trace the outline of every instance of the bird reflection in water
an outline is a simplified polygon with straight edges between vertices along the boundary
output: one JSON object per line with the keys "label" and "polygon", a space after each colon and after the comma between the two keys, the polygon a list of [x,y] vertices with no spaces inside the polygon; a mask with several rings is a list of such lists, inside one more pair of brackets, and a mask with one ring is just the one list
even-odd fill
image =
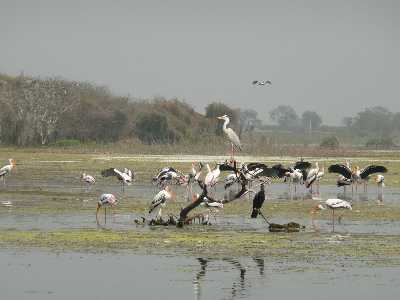
{"label": "bird reflection in water", "polygon": [[[227,258],[219,260],[207,258],[196,258],[200,265],[200,269],[195,275],[193,280],[193,284],[195,299],[201,299],[202,294],[201,289],[202,281],[204,281],[209,265],[213,262],[219,263],[221,262],[225,262],[233,266],[237,270],[239,271],[239,277],[232,284],[230,299],[235,299],[238,295],[239,297],[245,294],[247,290],[250,290],[250,287],[247,287],[246,282],[246,269],[238,260],[231,258]],[[264,271],[265,267],[263,258],[255,257],[252,259],[255,263],[261,276],[264,276]]]}

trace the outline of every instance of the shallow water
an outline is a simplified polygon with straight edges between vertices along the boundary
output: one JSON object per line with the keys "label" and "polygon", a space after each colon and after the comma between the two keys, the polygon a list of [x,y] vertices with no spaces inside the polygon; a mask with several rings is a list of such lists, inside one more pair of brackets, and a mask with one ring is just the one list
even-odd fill
{"label": "shallow water", "polygon": [[[120,205],[125,205],[130,202],[145,201],[149,203],[158,191],[157,187],[150,184],[135,184],[127,187],[123,194],[118,184],[104,184],[100,187],[96,186],[89,191],[83,186],[56,184],[52,182],[31,182],[30,189],[35,192],[26,189],[26,184],[7,186],[7,190],[12,190],[12,193],[0,193],[0,211],[3,215],[0,219],[0,226],[4,228],[11,228],[23,230],[37,229],[42,230],[77,228],[97,228],[94,214],[98,195],[106,191],[116,193],[120,200]],[[351,221],[344,218],[341,223],[336,225],[335,231],[344,232],[376,234],[400,234],[400,220],[382,221],[373,220]],[[266,231],[267,227],[263,219],[254,220],[246,216],[226,216],[223,210],[211,220],[216,230],[243,230]],[[317,202],[330,198],[344,198],[352,202],[356,208],[357,203],[368,202],[378,206],[378,200],[376,187],[369,187],[368,193],[360,193],[351,197],[351,190],[349,189],[346,197],[342,194],[342,190],[332,185],[321,185],[319,195],[313,195],[313,199]],[[301,201],[305,199],[311,199],[311,194],[300,186],[296,195],[289,195],[287,184],[275,183],[267,187],[267,199],[264,207],[268,207],[268,201]],[[127,213],[111,215],[109,210],[107,228],[145,230],[149,228],[135,225],[134,220],[142,216],[146,216],[145,211],[134,211]],[[36,207],[34,206],[57,207],[69,206],[68,212],[60,214],[14,213],[15,208]],[[385,188],[384,203],[395,206],[399,205],[400,189],[394,188]],[[315,225],[322,231],[329,231],[332,225],[331,221],[321,220],[315,219]],[[180,202],[185,206],[186,192],[186,187],[175,187]],[[312,230],[310,218],[293,218],[290,220],[307,226],[308,230]],[[209,191],[217,199],[223,199],[225,191],[220,185],[216,191]],[[288,220],[271,216],[270,222],[287,224]],[[245,199],[236,201],[247,201],[249,214],[252,202]],[[81,209],[93,209],[93,213],[81,212]],[[358,213],[355,208],[352,213]],[[195,186],[194,191],[199,190]],[[42,196],[42,192],[48,192]]]}
{"label": "shallow water", "polygon": [[299,300],[306,299],[378,299],[397,299],[400,291],[400,280],[398,268],[369,268],[352,261],[334,262],[322,262],[319,269],[310,269],[308,265],[284,261],[276,261],[264,257],[214,259],[207,257],[191,257],[181,256],[114,254],[63,253],[57,254],[45,252],[17,252],[2,250],[0,254],[0,280],[2,284],[2,299],[28,299],[32,300],[39,299],[165,299],[263,299],[268,298],[285,299],[294,298]]}

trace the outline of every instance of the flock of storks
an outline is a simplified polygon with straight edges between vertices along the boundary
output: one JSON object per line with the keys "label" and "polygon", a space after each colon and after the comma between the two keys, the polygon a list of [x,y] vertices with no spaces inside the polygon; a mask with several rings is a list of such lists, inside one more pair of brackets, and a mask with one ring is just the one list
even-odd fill
{"label": "flock of storks", "polygon": [[[224,121],[223,126],[223,131],[231,143],[231,159],[216,164],[212,169],[209,164],[200,163],[193,163],[190,171],[186,174],[171,167],[162,168],[152,179],[153,184],[159,187],[160,191],[155,195],[149,206],[148,215],[140,220],[136,220],[137,223],[147,223],[153,225],[166,225],[173,224],[180,226],[198,221],[201,224],[210,224],[210,215],[215,217],[215,212],[226,204],[254,192],[251,217],[256,218],[259,214],[269,223],[261,211],[262,206],[265,200],[265,186],[271,184],[273,179],[281,179],[289,184],[289,193],[296,193],[299,185],[309,189],[312,196],[314,185],[319,194],[319,183],[325,172],[324,167],[321,168],[317,162],[313,165],[309,162],[302,159],[294,164],[286,167],[281,164],[277,164],[270,166],[260,162],[240,163],[234,158],[234,149],[241,150],[242,146],[238,137],[232,129],[227,127],[230,121],[229,116],[225,115],[217,118]],[[334,164],[328,167],[329,172],[338,174],[337,187],[352,186],[352,193],[357,192],[359,184],[363,184],[366,192],[368,180],[372,174],[378,174],[375,179],[378,186],[378,192],[383,194],[384,180],[382,173],[387,173],[386,167],[379,165],[371,165],[362,169],[358,166],[351,166],[348,161],[344,164]],[[186,186],[187,205],[181,209],[178,217],[171,216],[165,221],[162,217],[162,209],[168,201],[176,197],[172,187],[176,185]],[[131,185],[135,178],[135,173],[127,168],[120,170],[112,167],[101,172],[102,177],[116,177],[121,183],[122,193],[127,185]],[[329,199],[323,204],[319,204],[314,207],[312,213],[327,207],[332,210],[333,230],[334,228],[334,209],[351,209],[351,203],[341,199]],[[114,194],[106,193],[101,195],[97,204],[96,217],[97,223],[100,209],[104,207],[105,219],[107,215],[106,208],[117,206],[118,200]],[[16,166],[15,160],[10,159],[8,164],[0,169],[0,177],[5,185],[5,179]],[[83,173],[80,180],[87,184],[87,189],[97,181],[93,176]],[[222,182],[226,191],[223,199],[216,199],[216,185]],[[207,207],[206,213],[200,213],[189,216],[190,211],[199,206]],[[200,189],[200,193],[193,193],[193,187],[195,183]],[[253,191],[256,186],[260,187],[258,191]],[[220,177],[225,173],[224,180]]]}

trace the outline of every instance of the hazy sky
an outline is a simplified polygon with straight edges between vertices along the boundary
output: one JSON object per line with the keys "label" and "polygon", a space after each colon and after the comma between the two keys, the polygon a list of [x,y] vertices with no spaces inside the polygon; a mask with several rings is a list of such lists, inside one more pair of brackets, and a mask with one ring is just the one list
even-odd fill
{"label": "hazy sky", "polygon": [[[268,111],[280,104],[292,105],[299,113],[305,110],[317,110],[327,124],[338,124],[343,116],[353,114],[369,106],[382,105],[394,111],[400,111],[399,73],[400,67],[400,1],[341,0],[289,1],[235,1],[177,0],[145,1],[55,0],[39,1],[0,0],[0,72],[16,75],[22,71],[27,75],[51,76],[56,75],[75,80],[83,80],[107,86],[115,93],[137,97],[163,96],[183,98],[201,112],[208,103],[218,100],[237,107],[257,109],[262,117],[268,116]],[[255,79],[272,81],[272,87],[252,87],[250,82]]]}

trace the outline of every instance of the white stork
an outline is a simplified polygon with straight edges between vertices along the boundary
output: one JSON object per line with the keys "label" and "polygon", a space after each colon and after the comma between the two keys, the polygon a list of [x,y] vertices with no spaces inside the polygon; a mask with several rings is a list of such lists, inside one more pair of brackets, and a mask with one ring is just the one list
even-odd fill
{"label": "white stork", "polygon": [[240,140],[238,136],[231,128],[227,128],[228,123],[229,125],[230,120],[228,116],[226,115],[224,115],[217,118],[224,121],[223,126],[223,131],[229,140],[231,144],[231,159],[233,162],[234,158],[234,151],[235,147],[237,150],[242,150],[242,146]]}
{"label": "white stork", "polygon": [[175,196],[175,195],[170,187],[171,186],[166,186],[164,189],[157,193],[155,197],[153,199],[149,207],[149,210],[150,220],[158,221],[157,220],[161,219],[162,213],[161,215],[162,207],[165,207],[167,201],[172,200]]}
{"label": "white stork", "polygon": [[16,161],[13,159],[11,158],[9,159],[9,163],[10,164],[6,165],[0,169],[0,178],[4,179],[3,180],[3,184],[5,185],[5,177],[10,174],[13,169],[16,168]]}
{"label": "white stork", "polygon": [[334,232],[334,213],[336,209],[348,209],[352,210],[352,205],[348,202],[344,200],[340,199],[327,199],[324,204],[319,204],[316,206],[314,208],[311,212],[311,214],[315,214],[316,212],[320,210],[324,210],[328,208],[332,210],[332,232]]}
{"label": "white stork", "polygon": [[96,220],[98,224],[98,216],[100,208],[102,208],[103,206],[105,213],[105,224],[106,222],[106,218],[107,214],[106,211],[107,207],[109,207],[111,208],[117,205],[118,201],[115,195],[105,193],[100,196],[97,206],[96,213]]}
{"label": "white stork", "polygon": [[96,181],[94,177],[88,174],[84,173],[82,173],[80,179],[83,182],[87,185],[87,187],[86,191],[88,191],[92,185],[94,185]]}
{"label": "white stork", "polygon": [[121,187],[123,192],[124,190],[124,186],[127,185],[131,185],[134,178],[134,173],[130,170],[126,168],[125,167],[123,171],[121,171],[115,168],[108,168],[110,169],[103,170],[101,173],[103,177],[116,176],[121,183]]}

